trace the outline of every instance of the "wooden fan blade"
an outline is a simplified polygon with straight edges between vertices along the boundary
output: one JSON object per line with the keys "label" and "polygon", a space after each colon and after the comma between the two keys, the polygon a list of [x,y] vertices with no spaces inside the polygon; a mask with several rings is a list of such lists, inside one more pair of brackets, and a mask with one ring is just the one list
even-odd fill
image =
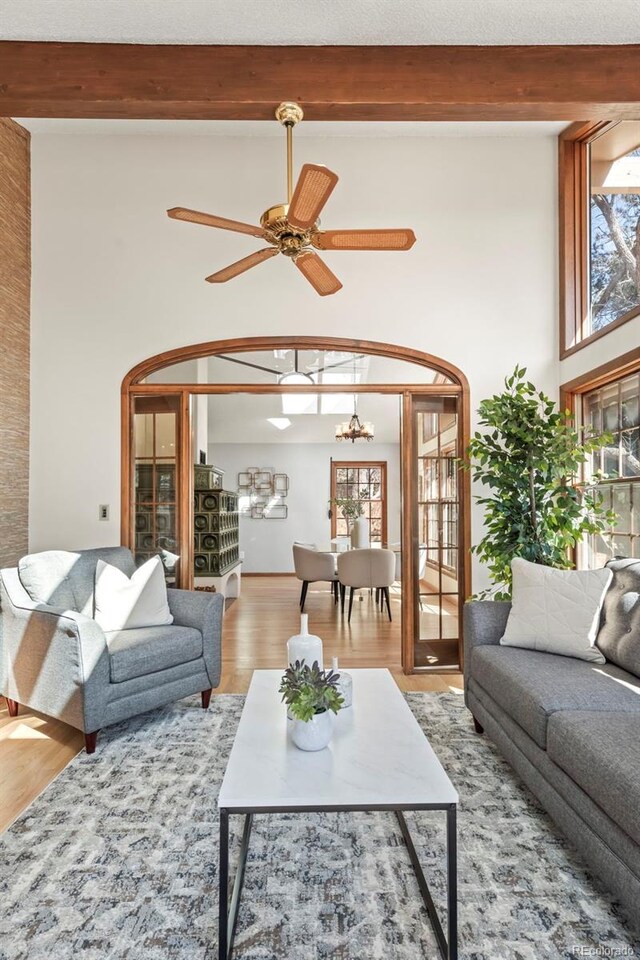
{"label": "wooden fan blade", "polygon": [[264,238],[264,232],[260,227],[189,209],[180,207],[177,207],[167,210],[167,214],[170,218],[199,224],[240,233],[246,234],[260,238]]}
{"label": "wooden fan blade", "polygon": [[310,252],[299,254],[295,261],[295,265],[312,285],[319,295],[324,296],[336,293],[342,287],[341,283],[324,262],[317,254]]}
{"label": "wooden fan blade", "polygon": [[299,177],[289,205],[287,217],[290,224],[304,231],[314,225],[321,211],[338,181],[338,176],[327,168],[317,164],[304,164],[301,169]]}
{"label": "wooden fan blade", "polygon": [[248,270],[266,260],[278,254],[279,250],[274,247],[269,247],[255,252],[236,262],[205,278],[207,282],[214,283],[221,283],[229,280]]}
{"label": "wooden fan blade", "polygon": [[412,247],[416,239],[414,232],[409,229],[380,229],[364,230],[345,230],[325,231],[317,232],[311,240],[316,249],[329,250],[407,250]]}

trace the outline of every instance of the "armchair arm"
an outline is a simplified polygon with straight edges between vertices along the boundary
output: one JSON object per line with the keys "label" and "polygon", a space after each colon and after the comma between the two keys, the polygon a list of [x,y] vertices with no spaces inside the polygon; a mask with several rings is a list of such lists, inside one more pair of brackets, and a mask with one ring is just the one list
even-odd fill
{"label": "armchair arm", "polygon": [[4,570],[0,579],[1,626],[0,643],[0,690],[9,697],[42,713],[56,717],[87,733],[100,728],[106,707],[110,677],[108,649],[103,631],[94,620],[73,610],[63,610],[32,601],[20,583],[17,570]]}
{"label": "armchair arm", "polygon": [[221,670],[221,656],[222,622],[224,611],[224,595],[217,593],[199,592],[169,588],[167,592],[169,607],[177,625],[195,628],[201,632],[203,640],[203,657],[212,688],[219,686]]}
{"label": "armchair arm", "polygon": [[464,605],[464,676],[466,689],[471,668],[472,652],[475,647],[490,644],[497,645],[504,633],[511,606],[511,602],[501,601],[467,601]]}

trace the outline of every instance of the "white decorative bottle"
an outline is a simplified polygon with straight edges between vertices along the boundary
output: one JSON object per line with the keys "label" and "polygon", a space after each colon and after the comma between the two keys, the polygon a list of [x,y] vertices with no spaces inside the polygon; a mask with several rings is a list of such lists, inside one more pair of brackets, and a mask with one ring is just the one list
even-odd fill
{"label": "white decorative bottle", "polygon": [[338,657],[332,657],[332,669],[335,673],[339,673],[339,679],[337,685],[338,691],[343,699],[342,709],[352,706],[353,694],[353,683],[351,675],[338,669]]}
{"label": "white decorative bottle", "polygon": [[322,640],[317,636],[309,634],[308,629],[308,614],[301,614],[301,620],[300,633],[291,637],[287,643],[287,652],[289,665],[294,665],[296,661],[304,661],[305,665],[312,667],[314,662],[317,661],[320,669],[324,669],[323,664],[323,649]]}

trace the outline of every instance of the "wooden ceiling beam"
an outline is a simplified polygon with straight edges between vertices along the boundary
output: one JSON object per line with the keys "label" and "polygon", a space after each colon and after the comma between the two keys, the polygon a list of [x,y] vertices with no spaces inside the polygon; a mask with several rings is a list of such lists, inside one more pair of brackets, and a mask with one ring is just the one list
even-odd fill
{"label": "wooden ceiling beam", "polygon": [[640,45],[569,46],[341,46],[219,46],[58,43],[4,41],[0,43],[0,116],[27,117],[249,120],[272,120],[275,106],[284,99],[300,102],[309,121],[541,120],[640,119]]}

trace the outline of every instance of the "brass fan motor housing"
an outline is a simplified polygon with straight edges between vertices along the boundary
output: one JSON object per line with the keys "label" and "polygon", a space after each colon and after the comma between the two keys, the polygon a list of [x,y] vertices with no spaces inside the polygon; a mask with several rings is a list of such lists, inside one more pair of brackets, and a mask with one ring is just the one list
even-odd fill
{"label": "brass fan motor housing", "polygon": [[282,102],[277,108],[275,112],[276,119],[283,125],[287,125],[294,126],[303,119],[304,113],[302,109],[297,103],[291,102]]}
{"label": "brass fan motor housing", "polygon": [[317,224],[310,230],[302,231],[290,225],[287,218],[288,204],[279,204],[268,209],[262,215],[260,221],[266,239],[277,247],[282,254],[294,259],[304,250],[310,247],[313,235],[317,228]]}

